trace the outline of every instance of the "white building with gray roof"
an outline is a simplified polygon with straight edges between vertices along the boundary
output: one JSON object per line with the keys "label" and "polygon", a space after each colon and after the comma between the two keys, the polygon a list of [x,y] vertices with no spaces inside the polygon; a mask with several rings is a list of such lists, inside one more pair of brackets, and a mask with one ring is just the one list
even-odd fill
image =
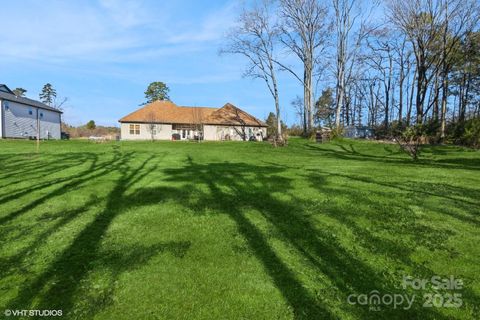
{"label": "white building with gray roof", "polygon": [[37,138],[38,133],[41,139],[61,139],[61,116],[62,112],[41,102],[27,98],[16,96],[5,84],[0,84],[0,138],[20,138],[29,139]]}

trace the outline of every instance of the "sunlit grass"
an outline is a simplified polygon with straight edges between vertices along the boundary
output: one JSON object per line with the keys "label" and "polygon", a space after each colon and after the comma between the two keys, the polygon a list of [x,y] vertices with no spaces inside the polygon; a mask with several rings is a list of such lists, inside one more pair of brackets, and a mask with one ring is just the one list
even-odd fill
{"label": "sunlit grass", "polygon": [[[419,162],[413,162],[394,145],[348,140],[320,144],[293,138],[288,147],[276,149],[265,143],[247,143],[117,142],[98,144],[82,141],[43,142],[38,155],[31,141],[0,141],[0,309],[62,309],[65,318],[84,319],[368,319],[473,319],[479,317],[480,285],[479,215],[480,201],[480,152],[457,147],[426,147]],[[461,308],[423,308],[423,294],[435,291],[401,289],[403,275],[427,279],[434,275],[464,279]],[[417,294],[417,299],[409,310],[385,305],[375,312],[367,306],[347,303],[348,295],[368,294],[374,290],[386,293]]]}

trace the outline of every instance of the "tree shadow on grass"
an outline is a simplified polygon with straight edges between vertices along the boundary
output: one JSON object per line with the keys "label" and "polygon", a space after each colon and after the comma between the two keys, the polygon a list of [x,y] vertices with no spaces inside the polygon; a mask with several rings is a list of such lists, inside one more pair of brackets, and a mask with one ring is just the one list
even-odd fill
{"label": "tree shadow on grass", "polygon": [[[48,241],[51,234],[73,221],[89,209],[88,208],[98,203],[99,199],[96,197],[91,197],[87,202],[83,203],[77,208],[57,213],[58,219],[54,224],[34,236],[29,245],[25,246],[23,249],[17,250],[15,254],[6,258],[0,258],[0,279],[18,273],[29,274],[28,269],[29,265],[24,265],[25,258],[34,252]],[[31,237],[32,234],[35,234],[33,229],[39,228],[38,224],[35,224],[30,227],[22,227],[21,233],[14,237],[8,237],[8,242],[16,242],[22,237]],[[43,216],[38,220],[49,219],[52,215],[46,216],[48,217]]]}
{"label": "tree shadow on grass", "polygon": [[[399,271],[401,266],[408,267],[412,276],[429,279],[433,276],[440,276],[444,279],[449,278],[451,274],[439,274],[428,268],[424,263],[413,261],[411,257],[420,246],[431,252],[442,251],[449,254],[451,259],[459,255],[456,248],[448,246],[448,240],[458,232],[446,227],[438,227],[424,224],[412,211],[409,206],[413,204],[417,204],[425,209],[436,213],[448,215],[464,224],[475,227],[480,222],[473,217],[454,215],[441,205],[435,206],[425,204],[422,193],[417,190],[410,190],[402,184],[386,184],[371,178],[359,178],[358,176],[324,172],[320,170],[312,171],[305,177],[311,181],[311,186],[324,195],[333,197],[340,196],[348,199],[351,205],[346,208],[340,206],[334,202],[328,202],[321,207],[329,217],[348,227],[360,244],[372,252],[384,255],[393,261],[398,261]],[[455,274],[456,279],[462,278],[466,286],[461,291],[463,302],[474,309],[480,297],[472,290],[471,286],[474,280],[463,274]],[[327,182],[329,177],[338,177],[375,186],[368,189],[369,198],[365,196],[364,188],[357,184],[346,187],[339,185],[333,187]],[[417,196],[406,197],[405,201],[393,198],[391,193],[383,187],[394,188],[403,191],[407,190]],[[428,193],[426,195],[436,197],[443,197],[456,203],[458,199],[446,197],[442,194]],[[473,211],[477,204],[468,202],[466,211]],[[359,218],[363,218],[369,225],[368,229],[363,225],[359,225]],[[467,191],[455,190],[461,194],[474,196]],[[395,235],[395,237],[381,236],[381,234]]]}
{"label": "tree shadow on grass", "polygon": [[[147,159],[134,169],[129,166],[129,155],[118,157],[106,170],[111,173],[119,172],[121,176],[108,196],[105,208],[78,234],[70,245],[49,265],[45,271],[28,284],[23,287],[15,298],[9,302],[9,309],[24,309],[28,308],[45,309],[61,309],[67,317],[80,318],[89,318],[100,311],[112,302],[110,298],[114,285],[114,280],[123,272],[140,266],[148,262],[151,257],[163,252],[169,252],[179,258],[183,257],[191,244],[185,241],[160,243],[149,246],[138,245],[128,248],[120,248],[121,252],[104,250],[101,246],[101,241],[113,220],[127,208],[132,205],[126,191],[133,185],[148,175],[156,166],[147,167],[153,157]],[[102,291],[93,295],[79,295],[89,303],[75,299],[76,295],[84,289],[79,286],[91,271],[96,271],[101,268],[109,270],[110,277],[108,282],[104,288],[98,288]],[[60,227],[75,218],[83,210],[79,210],[71,213],[52,227]]]}
{"label": "tree shadow on grass", "polygon": [[[243,176],[246,172],[254,172],[257,176],[262,176],[262,170],[267,174],[279,171],[275,169],[250,166],[243,164],[231,164],[227,163],[219,164],[197,165],[190,161],[190,165],[186,168],[166,170],[167,176],[166,181],[180,181],[190,183],[187,188],[176,188],[164,187],[139,189],[132,197],[136,199],[142,198],[142,204],[156,204],[167,199],[174,200],[186,207],[200,214],[205,211],[218,210],[227,213],[237,225],[239,231],[247,242],[249,246],[249,251],[253,252],[263,265],[268,274],[293,309],[296,319],[331,319],[336,318],[326,307],[322,306],[322,302],[313,297],[303,285],[295,273],[283,262],[281,257],[271,248],[265,235],[246,217],[242,211],[245,207],[245,198],[238,195],[246,190],[243,184]],[[278,183],[285,185],[289,183],[286,179],[278,177],[266,180],[264,176],[259,182],[265,187],[265,183],[272,186]],[[190,199],[189,194],[181,191],[186,189],[198,191],[201,195],[195,200]],[[208,185],[208,193],[197,190],[195,186]],[[259,187],[252,187],[245,196],[250,197],[252,191],[257,191]],[[242,182],[239,184],[230,182],[237,179]],[[247,200],[254,202],[259,200],[256,198]],[[228,192],[234,190],[233,194]],[[223,188],[228,187],[228,191]]]}
{"label": "tree shadow on grass", "polygon": [[92,180],[108,174],[115,169],[117,165],[122,163],[122,161],[127,161],[134,153],[130,153],[122,156],[118,153],[115,153],[113,159],[106,161],[101,164],[97,165],[98,157],[94,157],[89,167],[74,175],[64,178],[39,184],[39,185],[30,187],[2,198],[3,202],[12,200],[31,193],[37,190],[40,190],[48,186],[59,185],[58,187],[42,196],[37,198],[33,201],[15,210],[0,218],[0,225],[5,224],[42,204],[55,197],[60,196],[69,192],[85,183],[89,182]]}
{"label": "tree shadow on grass", "polygon": [[67,168],[72,165],[78,165],[82,160],[86,161],[90,161],[98,155],[91,153],[70,153],[44,154],[3,154],[0,161],[2,163],[0,166],[0,182],[7,182],[0,185],[2,189],[6,186],[24,181],[24,178],[40,177],[45,176],[45,177]]}
{"label": "tree shadow on grass", "polygon": [[[398,281],[375,269],[351,248],[345,246],[326,225],[312,222],[311,212],[308,208],[317,205],[313,201],[300,198],[289,191],[294,187],[291,179],[281,175],[288,167],[272,166],[259,166],[242,163],[220,163],[198,164],[188,157],[185,167],[164,170],[166,181],[178,186],[141,188],[126,196],[126,191],[134,184],[154,170],[155,166],[148,167],[149,159],[133,170],[121,160],[109,169],[122,174],[108,197],[106,207],[85,228],[48,268],[45,272],[21,289],[19,295],[8,304],[13,310],[30,306],[49,309],[61,309],[70,317],[91,317],[109,304],[114,284],[110,282],[102,292],[87,299],[89,306],[78,308],[77,294],[81,289],[78,285],[98,266],[107,266],[112,275],[109,279],[113,281],[122,271],[142,265],[159,252],[171,252],[181,258],[191,244],[187,242],[163,243],[148,247],[125,248],[124,257],[117,252],[105,253],[101,247],[101,240],[114,218],[128,207],[158,204],[168,199],[198,213],[211,214],[211,211],[226,214],[236,223],[239,232],[247,242],[249,252],[253,253],[292,309],[295,319],[336,319],[347,313],[350,317],[394,319],[417,318],[448,319],[433,309],[428,309],[415,305],[409,310],[386,310],[376,313],[369,312],[365,307],[348,305],[346,298],[351,293],[366,294],[374,290],[389,293],[397,291]],[[422,268],[407,258],[409,248],[403,248],[401,243],[391,242],[380,250],[373,242],[383,240],[358,227],[352,220],[338,218],[360,239],[362,244],[381,260],[384,253],[395,257],[395,249],[406,254],[398,259],[413,267]],[[302,277],[303,271],[291,265],[288,259],[273,248],[270,241],[272,234],[302,258],[304,269],[313,270],[318,277],[306,284]],[[253,210],[267,221],[274,232],[266,233],[245,214]],[[316,178],[316,183],[328,187],[328,180],[321,176]],[[344,212],[338,208],[333,208],[338,216]],[[320,189],[319,193],[327,193],[327,189]],[[316,285],[323,289],[311,288]],[[320,209],[330,209],[326,205]]]}
{"label": "tree shadow on grass", "polygon": [[[35,167],[32,169],[24,168],[17,174],[13,174],[16,179],[9,179],[5,185],[6,186],[0,186],[0,203],[5,203],[9,201],[17,199],[34,191],[43,189],[55,184],[61,183],[72,179],[72,176],[52,177],[59,174],[62,175],[62,171],[66,171],[79,166],[90,163],[89,167],[86,170],[79,173],[86,174],[93,170],[95,170],[98,162],[98,156],[95,154],[64,154],[62,155],[57,155],[55,161],[46,161],[48,169],[44,169],[42,165]],[[11,188],[18,184],[26,184],[26,187],[19,187]],[[5,192],[7,186],[10,189],[15,189],[11,192]],[[41,182],[34,184],[30,181],[41,181]],[[23,176],[28,177],[28,180],[21,177]],[[71,157],[71,160],[67,160]]]}
{"label": "tree shadow on grass", "polygon": [[[402,164],[412,166],[438,168],[444,168],[468,170],[480,170],[480,157],[476,158],[462,157],[449,158],[431,159],[425,159],[420,156],[420,160],[414,161],[405,155],[402,158],[401,154],[394,154],[395,156],[378,155],[366,153],[362,153],[355,149],[351,143],[350,148],[348,148],[343,144],[331,144],[328,146],[309,144],[305,144],[305,149],[321,153],[322,157],[327,157],[344,160],[352,160],[393,164]],[[334,146],[339,149],[332,148],[329,146]]]}
{"label": "tree shadow on grass", "polygon": [[[465,208],[469,215],[460,215],[452,213],[439,207],[435,209],[464,222],[479,225],[478,214],[477,208],[480,206],[479,195],[479,190],[465,186],[463,187],[457,187],[443,183],[417,182],[393,182],[379,181],[371,176],[354,174],[344,174],[336,172],[324,172],[317,169],[315,170],[309,170],[309,174],[306,178],[313,179],[321,179],[327,177],[334,177],[341,178],[359,183],[370,185],[377,187],[394,189],[409,194],[416,199],[424,197],[434,197],[447,200],[452,201],[458,206]],[[322,182],[318,182],[311,185],[317,188],[322,186]]]}
{"label": "tree shadow on grass", "polygon": [[[15,181],[9,181],[8,187],[21,183],[25,183],[28,185],[24,187],[15,187],[12,192],[5,191],[5,188],[0,191],[0,203],[3,205],[11,201],[19,199],[22,197],[30,195],[34,192],[38,191],[42,191],[58,184],[66,182],[71,182],[76,179],[81,178],[88,174],[101,168],[110,163],[109,161],[101,166],[97,167],[98,159],[97,155],[92,154],[88,157],[83,156],[79,156],[78,162],[65,162],[61,165],[53,166],[49,169],[50,173],[43,175],[35,175],[35,173],[27,174],[29,170],[25,168],[22,172],[28,175],[28,181],[18,177]],[[86,163],[90,163],[88,167],[74,175],[70,175],[59,178],[52,178],[48,179],[47,176],[55,174],[65,170],[71,169],[72,166],[79,166]],[[40,179],[43,182],[36,183],[30,183],[30,181],[37,181]],[[58,161],[63,161],[64,157],[58,156]]]}
{"label": "tree shadow on grass", "polygon": [[[191,199],[179,199],[177,189],[169,187],[138,190],[139,195],[149,195],[143,200],[152,203],[169,196],[190,209],[198,212],[211,211],[228,214],[236,224],[239,232],[248,243],[248,248],[262,264],[265,270],[293,310],[295,319],[335,319],[341,316],[335,309],[340,308],[344,313],[363,318],[379,317],[390,318],[412,318],[421,315],[425,318],[448,319],[434,310],[426,310],[415,304],[410,310],[386,310],[382,313],[372,313],[367,309],[358,305],[348,305],[346,297],[351,293],[366,294],[374,290],[389,293],[397,291],[399,280],[389,278],[380,272],[374,270],[364,261],[348,248],[344,247],[328,228],[320,225],[313,225],[305,209],[313,204],[308,201],[294,196],[288,192],[292,187],[290,179],[281,176],[283,168],[272,166],[257,166],[240,163],[221,163],[197,164],[187,158],[187,165],[181,168],[165,170],[166,180],[185,184],[185,189],[194,190],[201,195]],[[310,284],[305,283],[299,278],[303,271],[289,265],[289,262],[272,248],[269,242],[270,234],[266,234],[246,216],[245,212],[253,209],[262,215],[269,223],[274,230],[274,235],[301,256],[306,269],[313,269],[320,278],[327,277],[325,281],[314,280],[322,288],[312,289]],[[289,200],[281,200],[280,194],[288,195]]]}

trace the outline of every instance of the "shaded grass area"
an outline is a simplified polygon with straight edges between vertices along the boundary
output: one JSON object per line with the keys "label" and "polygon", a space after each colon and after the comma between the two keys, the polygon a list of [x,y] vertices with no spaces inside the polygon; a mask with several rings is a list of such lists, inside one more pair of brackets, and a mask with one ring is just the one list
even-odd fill
{"label": "shaded grass area", "polygon": [[[293,139],[288,147],[275,149],[262,143],[218,143],[124,142],[101,144],[77,141],[44,143],[40,154],[32,153],[34,146],[29,141],[0,141],[0,309],[62,309],[65,318],[74,319],[382,319],[474,319],[479,317],[480,285],[479,213],[480,203],[480,156],[478,152],[456,147],[427,147],[420,161],[413,162],[401,153],[397,146],[348,140],[319,144]],[[462,308],[425,308],[423,295],[429,293],[450,293],[446,291],[402,289],[401,284],[404,275],[426,280],[435,275],[446,278],[452,275],[463,280]],[[346,302],[350,295],[377,293],[417,295],[410,309],[383,304],[377,308]]]}

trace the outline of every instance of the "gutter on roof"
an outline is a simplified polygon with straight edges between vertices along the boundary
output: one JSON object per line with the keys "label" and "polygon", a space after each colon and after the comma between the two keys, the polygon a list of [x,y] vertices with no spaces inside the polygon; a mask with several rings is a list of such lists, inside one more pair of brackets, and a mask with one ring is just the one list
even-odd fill
{"label": "gutter on roof", "polygon": [[232,126],[237,126],[254,127],[268,127],[268,125],[256,124],[240,124],[222,123],[201,123],[204,125],[215,125]]}
{"label": "gutter on roof", "polygon": [[[59,113],[63,113],[63,112],[59,110],[52,107],[46,106],[42,106],[34,104],[30,104],[26,102],[21,101],[15,96],[17,98],[11,98],[3,96],[4,97],[0,96],[0,99],[25,105],[41,109],[49,111],[51,111]],[[34,101],[36,103],[41,103],[34,100],[31,101]],[[21,98],[24,99],[29,99],[27,98]]]}
{"label": "gutter on roof", "polygon": [[[196,123],[177,122],[173,122],[161,121],[156,122],[129,120],[118,120],[119,123],[136,123],[147,124],[151,123],[160,124],[191,124],[195,125]],[[201,125],[210,125],[235,126],[256,127],[268,127],[268,125],[264,124],[241,124],[221,123],[211,123],[205,122],[207,123],[201,123]]]}

